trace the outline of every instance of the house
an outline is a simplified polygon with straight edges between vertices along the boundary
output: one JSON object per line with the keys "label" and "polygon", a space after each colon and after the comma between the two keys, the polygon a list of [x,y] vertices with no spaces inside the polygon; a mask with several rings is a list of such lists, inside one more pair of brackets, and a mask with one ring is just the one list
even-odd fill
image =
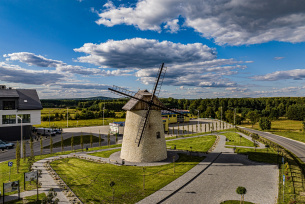
{"label": "house", "polygon": [[[43,108],[40,101],[35,89],[16,89],[8,88],[4,85],[0,85],[0,139],[11,141],[17,140],[21,140],[21,125],[22,129],[23,138],[27,139],[30,138],[32,130],[32,125],[41,124],[41,111]],[[21,119],[22,117],[22,125],[21,123]]]}

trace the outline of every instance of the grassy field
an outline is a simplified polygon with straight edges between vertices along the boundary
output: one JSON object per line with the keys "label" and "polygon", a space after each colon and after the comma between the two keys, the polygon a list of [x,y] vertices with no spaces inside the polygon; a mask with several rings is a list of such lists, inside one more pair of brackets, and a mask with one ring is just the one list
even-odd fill
{"label": "grassy field", "polygon": [[[108,164],[101,164],[75,158],[71,158],[55,161],[51,163],[52,168],[58,173],[73,191],[84,203],[135,203],[158,190],[182,175],[201,161],[203,160],[203,157],[191,157],[180,153],[179,160],[175,162],[175,168],[172,164],[150,167],[145,167],[144,173],[143,171],[143,167],[131,166],[119,166]],[[114,197],[114,201],[112,202],[112,190],[109,184],[112,180],[115,184],[113,188],[115,190]],[[143,173],[145,174],[145,191],[143,188],[144,178]]]}
{"label": "grassy field", "polygon": [[[90,135],[83,135],[83,142],[85,148],[85,144],[90,144]],[[73,140],[74,145],[80,145],[80,140],[81,136],[75,136],[74,135]],[[64,140],[63,141],[63,145],[64,147],[69,146],[71,146],[71,138],[71,137]],[[92,142],[95,143],[99,142],[99,138],[93,135],[92,136]],[[57,142],[53,144],[53,148],[61,147],[61,141],[59,142]],[[49,144],[48,146],[45,146],[44,149],[46,149],[50,148]],[[101,143],[103,140],[105,139],[101,139]]]}
{"label": "grassy field", "polygon": [[[22,161],[24,160],[22,158],[20,161],[20,166],[19,173],[17,173],[16,163],[15,159],[0,163],[0,184],[9,182],[9,174],[10,170],[8,166],[9,161],[13,162],[13,167],[11,167],[11,181],[15,181],[18,180],[20,181],[21,191],[22,192],[24,191],[24,187],[23,189],[24,184],[23,179],[24,181],[24,172],[28,172],[27,163]],[[69,154],[75,152],[79,152],[82,150],[73,150],[75,151],[70,151],[60,152],[51,154],[47,154],[34,157],[36,161],[46,158],[54,156],[63,155]],[[108,146],[101,146],[103,147],[99,147],[89,148],[89,151],[97,150],[101,149],[105,149],[109,148]],[[27,182],[27,186],[26,187],[28,190],[36,188],[36,184],[32,183],[32,185],[28,184],[31,182]],[[118,147],[121,147],[120,143],[119,145],[111,145],[110,144],[110,148]],[[3,185],[0,185],[0,191],[3,192]],[[6,195],[10,195],[18,192],[13,192],[11,193],[6,193]]]}
{"label": "grassy field", "polygon": [[[172,149],[174,148],[174,145],[176,145],[176,149],[183,150],[189,150],[201,152],[206,152],[211,148],[214,143],[216,139],[216,136],[212,135],[208,135],[206,136],[184,139],[171,141],[167,141],[166,145]],[[192,148],[192,149],[190,148],[191,146]]]}
{"label": "grassy field", "polygon": [[108,158],[109,158],[111,154],[115,153],[116,152],[121,151],[121,149],[113,149],[115,150],[105,151],[93,153],[88,154],[91,155],[99,157]]}
{"label": "grassy field", "polygon": [[254,143],[251,141],[245,138],[240,136],[238,133],[232,132],[228,132],[226,133],[221,134],[227,137],[226,138],[230,141],[227,141],[226,144],[227,145],[243,146],[250,147],[254,147]]}
{"label": "grassy field", "polygon": [[[272,121],[271,126],[271,130],[266,130],[269,132],[286,137],[292,139],[303,142],[305,143],[305,135],[302,130],[302,121],[296,121],[292,120],[280,119],[281,120],[276,120]],[[245,123],[239,126],[250,128],[252,128],[252,125],[247,123]],[[253,127],[253,129],[261,130],[258,123],[256,123]]]}

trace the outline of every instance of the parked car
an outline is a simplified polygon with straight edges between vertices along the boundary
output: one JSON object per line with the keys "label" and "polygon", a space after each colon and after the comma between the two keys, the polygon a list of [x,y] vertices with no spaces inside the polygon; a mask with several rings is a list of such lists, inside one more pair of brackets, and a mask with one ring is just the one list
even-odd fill
{"label": "parked car", "polygon": [[4,151],[2,150],[6,149],[6,146],[4,144],[0,143],[0,150]]}
{"label": "parked car", "polygon": [[13,143],[5,142],[7,141],[0,140],[0,144],[4,145],[6,148],[6,149],[13,148],[14,148],[15,144]]}
{"label": "parked car", "polygon": [[36,128],[36,131],[38,135],[47,136],[55,136],[56,134],[52,129],[48,128]]}
{"label": "parked car", "polygon": [[53,133],[54,132],[57,134],[61,134],[62,133],[62,129],[53,129]]}

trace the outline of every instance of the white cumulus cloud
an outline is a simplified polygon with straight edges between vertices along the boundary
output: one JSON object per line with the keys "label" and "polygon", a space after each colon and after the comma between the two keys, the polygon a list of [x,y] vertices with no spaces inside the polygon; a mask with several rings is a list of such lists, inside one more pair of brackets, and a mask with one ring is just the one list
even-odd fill
{"label": "white cumulus cloud", "polygon": [[120,6],[116,7],[113,3],[109,2],[105,5],[105,9],[98,14],[100,18],[95,22],[100,25],[111,26],[122,24],[135,26],[141,30],[150,30],[162,32],[162,29],[168,29],[172,32],[177,32],[180,27],[177,20],[180,15],[184,20],[183,26],[191,27],[205,38],[213,38],[217,44],[237,45],[262,43],[272,41],[293,42],[293,43],[305,41],[305,5],[303,1],[295,0],[286,1],[270,0],[267,1],[263,0],[216,0],[212,1],[192,0],[187,1],[179,0],[142,0],[137,2],[135,6]]}

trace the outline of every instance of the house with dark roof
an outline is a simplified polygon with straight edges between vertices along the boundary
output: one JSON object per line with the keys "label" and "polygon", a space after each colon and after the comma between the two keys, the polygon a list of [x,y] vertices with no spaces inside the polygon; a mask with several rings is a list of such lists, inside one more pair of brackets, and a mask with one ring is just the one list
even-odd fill
{"label": "house with dark roof", "polygon": [[21,140],[21,127],[22,129],[22,134],[24,139],[30,138],[32,130],[32,126],[37,124],[41,124],[41,111],[43,108],[40,101],[37,93],[35,89],[15,89],[7,88],[3,84],[0,87],[0,139],[11,141],[17,140]]}

